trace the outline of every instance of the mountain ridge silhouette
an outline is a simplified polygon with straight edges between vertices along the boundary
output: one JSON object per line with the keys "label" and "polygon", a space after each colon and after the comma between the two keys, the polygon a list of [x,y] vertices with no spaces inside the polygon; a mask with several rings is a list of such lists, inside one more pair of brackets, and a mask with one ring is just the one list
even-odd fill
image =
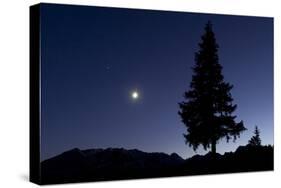
{"label": "mountain ridge silhouette", "polygon": [[137,149],[112,148],[100,149],[102,148],[81,150],[76,148],[66,151],[56,156],[41,162],[41,180],[42,184],[66,183],[74,182],[97,181],[131,179],[146,178],[165,177],[191,175],[226,173],[273,170],[273,146],[247,146],[240,146],[233,152],[226,152],[223,154],[216,154],[208,153],[204,155],[195,155],[189,158],[184,159],[175,153],[169,154],[158,152],[144,152]]}

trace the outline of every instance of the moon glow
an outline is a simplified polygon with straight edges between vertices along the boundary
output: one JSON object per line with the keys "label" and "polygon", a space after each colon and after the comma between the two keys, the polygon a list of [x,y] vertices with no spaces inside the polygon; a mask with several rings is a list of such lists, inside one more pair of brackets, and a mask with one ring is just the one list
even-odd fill
{"label": "moon glow", "polygon": [[131,96],[134,100],[138,99],[139,95],[139,94],[137,91],[133,91],[131,95]]}

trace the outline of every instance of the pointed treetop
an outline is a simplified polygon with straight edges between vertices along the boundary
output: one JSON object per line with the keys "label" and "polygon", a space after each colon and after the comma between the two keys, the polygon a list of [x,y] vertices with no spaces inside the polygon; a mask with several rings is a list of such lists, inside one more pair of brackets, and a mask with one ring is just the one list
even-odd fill
{"label": "pointed treetop", "polygon": [[212,22],[209,20],[206,25],[205,28],[206,31],[212,31]]}
{"label": "pointed treetop", "polygon": [[255,126],[255,129],[253,133],[254,133],[254,137],[253,135],[250,140],[248,142],[249,145],[254,146],[260,146],[261,144],[260,133],[260,129],[259,131],[258,126]]}

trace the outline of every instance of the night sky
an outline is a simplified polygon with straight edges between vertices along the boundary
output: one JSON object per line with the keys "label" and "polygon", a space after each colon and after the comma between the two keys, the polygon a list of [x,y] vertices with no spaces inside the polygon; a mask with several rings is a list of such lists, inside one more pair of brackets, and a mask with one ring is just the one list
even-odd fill
{"label": "night sky", "polygon": [[[258,125],[261,131],[262,144],[273,144],[273,18],[182,13],[159,11],[135,10],[78,6],[68,6],[43,4],[41,8],[41,72],[42,96],[41,135],[41,160],[49,158],[76,147],[81,149],[114,147],[130,149],[134,148],[149,152],[164,152],[169,154],[175,152],[185,158],[190,157],[196,153],[185,144],[183,135],[186,131],[185,127],[177,113],[179,109],[178,102],[182,102],[184,91],[188,90],[192,75],[191,68],[194,64],[194,54],[198,49],[198,44],[204,31],[204,27],[208,20],[212,21],[215,34],[219,47],[219,61],[223,68],[223,73],[226,81],[234,85],[232,95],[238,107],[235,113],[238,121],[243,120],[247,129],[235,143],[227,144],[224,138],[217,147],[218,152],[222,153],[235,150],[239,145],[245,145],[253,134],[254,126]],[[207,152],[200,147],[197,153],[202,154]],[[131,97],[134,91],[138,92],[138,98]]]}

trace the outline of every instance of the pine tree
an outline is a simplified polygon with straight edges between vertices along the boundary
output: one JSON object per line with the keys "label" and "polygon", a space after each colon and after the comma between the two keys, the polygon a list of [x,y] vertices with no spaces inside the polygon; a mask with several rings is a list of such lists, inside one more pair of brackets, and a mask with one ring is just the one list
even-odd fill
{"label": "pine tree", "polygon": [[254,136],[252,136],[250,140],[248,142],[249,145],[252,146],[261,146],[260,132],[257,126],[255,126]]}
{"label": "pine tree", "polygon": [[225,81],[222,73],[222,67],[219,63],[218,52],[218,46],[216,42],[215,35],[213,31],[211,22],[209,21],[205,27],[205,34],[201,37],[202,41],[199,44],[200,49],[195,55],[195,65],[193,68],[194,73],[190,85],[190,90],[184,93],[185,101],[179,103],[180,110],[178,113],[180,116],[187,129],[187,134],[184,134],[186,144],[196,150],[200,144],[206,150],[211,147],[212,154],[216,153],[216,145],[221,138],[225,137],[228,141],[232,138],[234,142],[242,131],[246,130],[242,121],[236,124],[235,120],[236,116],[232,115],[237,107],[237,105],[232,104],[233,100],[230,91],[234,87]]}

